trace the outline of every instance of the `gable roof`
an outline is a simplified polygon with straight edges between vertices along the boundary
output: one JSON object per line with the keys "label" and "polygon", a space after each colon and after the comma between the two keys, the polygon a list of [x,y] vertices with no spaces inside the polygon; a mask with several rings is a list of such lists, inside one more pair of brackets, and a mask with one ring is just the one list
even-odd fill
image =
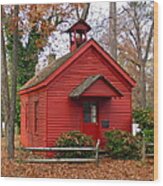
{"label": "gable roof", "polygon": [[52,73],[56,70],[66,61],[74,54],[71,53],[69,53],[65,55],[51,63],[39,72],[38,73],[37,75],[36,75],[32,78],[26,83],[24,83],[26,84],[22,86],[20,90],[26,89],[36,85],[41,82]]}
{"label": "gable roof", "polygon": [[123,95],[116,87],[111,84],[112,83],[103,77],[105,76],[100,75],[99,73],[98,75],[92,76],[90,76],[86,79],[72,91],[69,95],[71,98],[76,98],[80,96],[90,87],[99,79],[103,79],[108,85],[109,86],[120,96],[124,96]]}
{"label": "gable roof", "polygon": [[87,32],[91,30],[90,24],[89,26],[83,19],[81,19],[73,25],[67,30],[64,32],[71,32],[75,30],[80,28],[81,26],[82,25],[85,31],[86,29]]}
{"label": "gable roof", "polygon": [[78,48],[72,52],[69,53],[56,60],[55,60],[49,64],[49,65],[44,68],[36,75],[23,85],[20,89],[20,91],[34,86],[46,79],[49,75],[58,69],[63,64],[72,56],[79,50],[80,50],[80,48],[86,44],[86,42],[84,43]]}
{"label": "gable roof", "polygon": [[94,39],[90,39],[90,40],[84,43],[78,48],[72,52],[67,54],[64,56],[53,62],[43,69],[36,75],[31,79],[20,89],[19,94],[23,94],[34,90],[43,86],[45,86],[53,79],[58,75],[71,64],[75,61],[75,59],[85,52],[90,46],[93,46],[106,60],[120,75],[129,83],[131,87],[134,87],[136,84],[135,80],[131,78],[129,74],[109,55]]}

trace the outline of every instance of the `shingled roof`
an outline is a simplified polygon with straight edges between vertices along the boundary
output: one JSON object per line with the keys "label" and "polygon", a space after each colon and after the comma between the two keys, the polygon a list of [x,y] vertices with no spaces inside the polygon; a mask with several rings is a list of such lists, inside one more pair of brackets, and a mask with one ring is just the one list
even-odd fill
{"label": "shingled roof", "polygon": [[64,32],[71,32],[76,29],[77,29],[78,26],[82,24],[83,25],[85,26],[85,29],[87,32],[91,30],[90,24],[89,26],[83,19],[81,19],[73,25],[67,30]]}
{"label": "shingled roof", "polygon": [[20,90],[24,90],[25,89],[30,88],[38,84],[44,80],[61,66],[79,50],[80,50],[80,48],[84,46],[87,42],[84,42],[82,45],[72,52],[69,53],[56,60],[55,60],[48,65],[48,66],[44,68],[36,75],[32,78],[20,88]]}
{"label": "shingled roof", "polygon": [[104,78],[105,77],[99,74],[98,75],[90,76],[86,79],[72,91],[69,95],[69,97],[74,98],[81,96],[91,85],[99,79],[104,79],[107,84],[111,87],[121,96],[123,96],[123,95],[116,87],[111,84],[111,82],[110,82]]}

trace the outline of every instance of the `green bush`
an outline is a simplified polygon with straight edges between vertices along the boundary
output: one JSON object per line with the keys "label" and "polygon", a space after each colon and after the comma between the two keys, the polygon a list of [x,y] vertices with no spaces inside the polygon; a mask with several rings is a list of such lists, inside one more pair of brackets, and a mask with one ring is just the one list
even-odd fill
{"label": "green bush", "polygon": [[143,109],[145,110],[141,109],[136,109],[138,110],[134,110],[133,115],[133,119],[134,117],[135,122],[139,124],[141,129],[143,130],[146,129],[153,129],[154,123],[154,116],[153,112],[149,109]]}
{"label": "green bush", "polygon": [[[150,143],[154,143],[154,130],[152,129],[146,129],[142,132],[144,133],[144,137],[145,143],[148,143],[146,144]],[[152,145],[146,147],[146,152],[147,154],[154,153],[154,146]]]}
{"label": "green bush", "polygon": [[[63,133],[58,139],[56,143],[56,146],[59,147],[93,147],[95,145],[93,139],[91,137],[84,134],[78,131],[68,131],[70,132]],[[61,151],[56,153],[56,157],[61,158],[89,158],[93,156],[94,154],[94,152],[92,151]]]}
{"label": "green bush", "polygon": [[119,130],[115,130],[111,131],[107,131],[105,134],[106,140],[106,149],[108,153],[112,158],[117,159],[139,159],[141,158],[141,154],[142,144],[141,139],[140,137],[132,136],[132,134],[128,132]]}
{"label": "green bush", "polygon": [[[140,134],[139,135],[145,134],[144,135],[145,142],[146,144],[150,143],[153,143],[154,141],[154,116],[153,112],[149,109],[144,109],[146,110],[140,109],[136,110],[133,113],[134,118],[135,122],[139,124],[139,125],[142,130]],[[146,146],[146,153],[153,153],[154,151],[154,146]]]}
{"label": "green bush", "polygon": [[144,129],[143,133],[144,131],[145,141],[147,143],[153,143],[154,141],[154,130],[152,129]]}

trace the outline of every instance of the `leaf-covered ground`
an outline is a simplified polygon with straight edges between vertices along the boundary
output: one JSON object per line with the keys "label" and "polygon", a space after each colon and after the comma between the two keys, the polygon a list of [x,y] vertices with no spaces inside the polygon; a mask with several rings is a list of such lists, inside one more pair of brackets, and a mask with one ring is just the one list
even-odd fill
{"label": "leaf-covered ground", "polygon": [[[149,159],[144,162],[131,160],[113,160],[109,158],[103,158],[100,160],[99,167],[96,167],[95,163],[53,163],[49,164],[41,163],[42,164],[34,163],[27,163],[17,162],[16,160],[12,161],[8,161],[6,151],[5,140],[3,137],[2,142],[2,146],[1,150],[2,150],[1,172],[1,176],[6,177],[27,177],[50,178],[63,178],[78,179],[76,178],[83,179],[109,179],[113,180],[113,179],[136,180],[153,180],[153,160]],[[18,159],[27,157],[27,153],[21,152],[17,149],[15,153],[16,158],[14,159]],[[19,138],[16,138],[16,147],[19,147]]]}

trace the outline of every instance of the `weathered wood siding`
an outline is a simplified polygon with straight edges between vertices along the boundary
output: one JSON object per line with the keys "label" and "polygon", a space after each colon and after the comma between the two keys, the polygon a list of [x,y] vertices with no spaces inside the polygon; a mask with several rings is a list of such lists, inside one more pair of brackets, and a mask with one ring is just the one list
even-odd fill
{"label": "weathered wood siding", "polygon": [[[46,146],[46,126],[47,128],[46,121],[46,110],[47,112],[46,105],[46,92],[45,90],[41,90],[36,92],[21,96],[21,140],[23,146]],[[37,108],[37,130],[35,130],[35,104],[36,100],[38,105]],[[26,108],[26,104],[27,106],[29,108]],[[27,128],[26,126],[27,124]]]}
{"label": "weathered wood siding", "polygon": [[[54,145],[55,141],[60,135],[62,133],[71,130],[82,130],[82,124],[83,120],[82,115],[83,110],[80,101],[71,100],[69,97],[69,93],[85,79],[89,77],[87,76],[101,74],[107,79],[118,89],[123,93],[124,97],[120,98],[106,99],[100,102],[99,121],[108,119],[110,122],[110,129],[102,129],[101,124],[100,125],[100,132],[101,138],[106,130],[116,129],[120,129],[124,130],[131,131],[131,89],[128,83],[107,63],[105,61],[102,56],[95,51],[92,46],[92,48],[90,48],[81,56],[68,68],[53,81],[49,85],[47,91],[47,145],[50,146]],[[100,90],[100,84],[99,87]]]}

